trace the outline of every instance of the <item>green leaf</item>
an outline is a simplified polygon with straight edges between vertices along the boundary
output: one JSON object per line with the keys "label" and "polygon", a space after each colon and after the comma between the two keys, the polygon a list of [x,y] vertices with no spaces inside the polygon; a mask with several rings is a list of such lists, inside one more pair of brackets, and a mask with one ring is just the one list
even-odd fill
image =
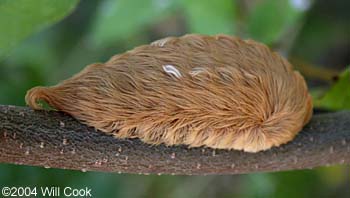
{"label": "green leaf", "polygon": [[187,20],[191,33],[198,33],[211,35],[220,33],[227,34],[234,34],[235,24],[235,20],[236,6],[233,0],[214,0],[216,1],[208,0],[182,0],[181,2],[186,14]]}
{"label": "green leaf", "polygon": [[340,75],[338,80],[322,98],[318,100],[316,100],[314,106],[320,108],[324,108],[332,110],[335,110],[350,109],[350,68],[348,68]]}
{"label": "green leaf", "polygon": [[266,44],[271,44],[279,39],[281,36],[287,29],[292,27],[302,16],[308,5],[301,5],[294,3],[300,1],[290,0],[265,0],[263,1],[258,1],[258,2],[248,16],[247,27],[247,32],[248,36],[255,40],[262,42]]}
{"label": "green leaf", "polygon": [[31,34],[40,30],[58,21],[71,12],[76,5],[79,0],[0,0],[0,59],[7,55],[14,47]]}
{"label": "green leaf", "polygon": [[134,34],[143,30],[143,28],[155,22],[160,16],[165,14],[171,8],[172,2],[168,1],[142,0],[104,0],[100,5],[98,9],[97,14],[90,33],[90,39],[94,45],[98,47],[105,46],[109,46],[118,41],[127,39]]}

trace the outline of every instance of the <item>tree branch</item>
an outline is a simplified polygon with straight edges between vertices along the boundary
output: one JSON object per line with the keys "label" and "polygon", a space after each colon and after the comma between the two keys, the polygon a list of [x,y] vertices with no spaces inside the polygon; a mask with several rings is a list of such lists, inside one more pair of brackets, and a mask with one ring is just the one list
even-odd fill
{"label": "tree branch", "polygon": [[312,120],[292,142],[270,150],[253,154],[240,151],[217,150],[206,148],[195,148],[189,149],[185,146],[167,147],[163,145],[153,146],[143,143],[137,139],[117,139],[88,127],[80,123],[69,116],[59,112],[34,111],[26,107],[0,106],[0,163],[7,163],[20,164],[87,171],[103,171],[112,172],[174,174],[198,175],[213,174],[233,174],[268,171],[274,171],[311,168],[325,165],[344,164],[350,164],[350,112],[340,112],[327,114],[315,115]]}

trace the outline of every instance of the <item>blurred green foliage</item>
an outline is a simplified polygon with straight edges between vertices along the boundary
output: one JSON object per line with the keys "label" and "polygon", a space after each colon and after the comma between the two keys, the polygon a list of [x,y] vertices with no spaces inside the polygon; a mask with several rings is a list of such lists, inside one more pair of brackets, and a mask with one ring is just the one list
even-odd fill
{"label": "blurred green foliage", "polygon": [[198,33],[211,35],[220,33],[227,34],[234,34],[235,30],[235,26],[236,6],[233,0],[222,0],[218,1],[204,0],[200,1],[196,0],[181,0],[182,5],[185,12],[185,16],[187,17],[187,22],[189,26],[189,32],[194,33]]}
{"label": "blurred green foliage", "polygon": [[17,1],[9,0],[1,0],[0,3],[0,58],[1,58],[5,55],[21,41],[32,33],[40,30],[47,26],[52,24],[58,21],[72,11],[76,4],[77,4],[78,0],[15,0]]}
{"label": "blurred green foliage", "polygon": [[144,27],[151,24],[156,23],[158,18],[165,15],[167,10],[169,9],[169,5],[165,3],[162,4],[152,0],[145,0],[141,1],[137,0],[106,0],[101,3],[98,8],[95,19],[92,26],[91,31],[91,38],[92,42],[98,46],[109,46],[115,44],[115,41],[119,40],[130,39],[130,38],[140,36]]}
{"label": "blurred green foliage", "polygon": [[[111,0],[93,1],[83,0],[77,5],[78,0],[0,0],[0,104],[24,105],[24,96],[27,90],[36,85],[51,85],[78,72],[87,64],[106,61],[110,56],[163,37],[181,35],[188,33],[214,34],[219,33],[233,34],[245,38],[250,38],[263,42],[290,57],[295,56],[313,64],[336,66],[341,71],[349,61],[350,32],[349,13],[346,8],[350,6],[348,1],[318,1],[310,8],[312,1],[306,0],[219,0],[215,1],[203,0]],[[0,169],[0,186],[54,186],[91,187],[95,197],[221,197],[281,197],[285,198],[304,197],[349,197],[349,167],[339,166],[310,170],[229,176],[145,176],[124,174],[83,172],[1,164]],[[315,99],[320,101],[319,106],[331,109],[340,109],[349,108],[349,70],[340,76],[338,80],[323,99]],[[306,77],[311,91],[317,89],[323,92],[328,89],[330,84]]]}
{"label": "blurred green foliage", "polygon": [[179,9],[183,10],[185,16],[189,25],[190,32],[194,33],[211,34],[223,33],[230,34],[234,33],[235,4],[230,0],[213,1],[207,0],[202,1],[194,0],[176,0],[172,1],[168,0],[145,0],[141,1],[137,0],[104,0],[98,7],[95,20],[93,22],[90,34],[91,40],[96,47],[104,47],[116,44],[116,42],[135,37],[142,37],[145,32],[145,27],[157,23],[162,18],[176,14]]}
{"label": "blurred green foliage", "polygon": [[323,97],[318,100],[315,101],[315,106],[321,108],[330,109],[335,110],[350,109],[350,71],[348,67],[339,77],[339,78],[335,84],[327,91]]}
{"label": "blurred green foliage", "polygon": [[290,2],[294,1],[284,0],[278,0],[280,1],[272,0],[259,1],[256,6],[252,10],[248,17],[247,26],[247,32],[249,36],[266,44],[271,44],[275,42],[281,38],[282,34],[289,30],[290,28],[294,28],[299,19],[301,18],[304,12],[304,8],[296,5]]}

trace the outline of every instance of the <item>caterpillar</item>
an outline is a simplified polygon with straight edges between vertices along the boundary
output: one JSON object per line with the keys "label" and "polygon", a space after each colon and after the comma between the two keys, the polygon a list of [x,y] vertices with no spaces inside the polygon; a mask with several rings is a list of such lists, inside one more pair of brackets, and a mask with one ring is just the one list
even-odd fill
{"label": "caterpillar", "polygon": [[225,35],[208,36],[204,35],[191,34],[180,37],[170,37],[156,41],[148,45],[143,45],[122,54],[117,54],[104,63],[97,63],[86,66],[82,71],[70,78],[54,86],[48,87],[34,87],[27,92],[25,99],[27,104],[34,109],[43,109],[39,102],[41,100],[57,110],[68,113],[83,123],[118,138],[138,138],[149,144],[179,145],[183,144],[192,147],[199,147],[204,146],[209,148],[242,150],[248,152],[256,152],[268,149],[291,141],[311,118],[312,114],[312,101],[305,80],[292,66],[288,61],[262,44],[251,40],[243,40],[236,37]]}

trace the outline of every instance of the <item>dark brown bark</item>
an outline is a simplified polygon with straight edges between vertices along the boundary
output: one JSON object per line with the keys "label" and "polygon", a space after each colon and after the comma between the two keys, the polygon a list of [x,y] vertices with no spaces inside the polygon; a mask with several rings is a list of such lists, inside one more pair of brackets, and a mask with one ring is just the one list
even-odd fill
{"label": "dark brown bark", "polygon": [[87,171],[105,171],[112,172],[174,174],[198,175],[213,174],[235,174],[255,172],[303,169],[327,165],[342,164],[350,164],[350,112],[343,112],[315,115],[312,120],[292,142],[270,150],[253,154],[240,151],[217,150],[206,148],[195,148],[189,149],[185,146],[167,147],[163,145],[155,146],[145,144],[137,139],[117,139],[88,127],[80,123],[71,117],[59,112],[34,111],[26,107],[0,106],[0,163],[6,163],[19,164]]}

